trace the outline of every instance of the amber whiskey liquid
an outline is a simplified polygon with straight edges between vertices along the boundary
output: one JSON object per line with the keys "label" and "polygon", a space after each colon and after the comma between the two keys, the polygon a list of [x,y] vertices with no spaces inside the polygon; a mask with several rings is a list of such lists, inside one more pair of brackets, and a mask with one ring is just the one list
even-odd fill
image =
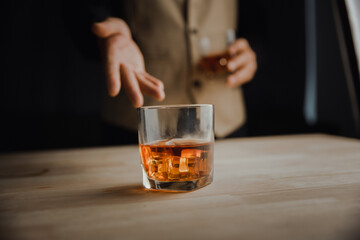
{"label": "amber whiskey liquid", "polygon": [[205,56],[199,61],[198,65],[198,69],[204,73],[208,75],[222,74],[226,74],[228,72],[227,68],[227,64],[230,58],[230,57],[229,53],[225,52],[223,53],[213,54]]}
{"label": "amber whiskey liquid", "polygon": [[143,169],[149,179],[161,182],[171,182],[194,181],[206,178],[211,182],[211,175],[213,167],[213,142],[203,142],[196,140],[173,139],[169,141],[161,141],[144,145],[140,144],[140,155]]}

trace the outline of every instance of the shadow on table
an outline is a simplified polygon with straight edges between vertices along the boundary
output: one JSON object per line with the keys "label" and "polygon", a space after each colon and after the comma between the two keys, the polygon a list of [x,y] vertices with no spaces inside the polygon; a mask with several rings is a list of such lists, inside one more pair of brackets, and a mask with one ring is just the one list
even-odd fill
{"label": "shadow on table", "polygon": [[0,210],[5,210],[9,212],[15,211],[22,212],[33,212],[47,210],[58,210],[75,209],[79,207],[99,207],[99,208],[117,205],[116,206],[138,203],[144,203],[144,206],[151,202],[168,200],[178,198],[179,194],[162,192],[150,191],[145,189],[139,184],[131,184],[133,185],[128,185],[103,188],[86,188],[66,189],[49,186],[36,187],[34,192],[28,188],[25,193],[23,191],[16,193],[20,196],[25,194],[27,197],[25,202],[21,197],[14,199],[11,195],[2,197],[1,201]]}
{"label": "shadow on table", "polygon": [[166,200],[176,198],[183,193],[179,192],[166,192],[149,190],[145,188],[140,184],[132,184],[130,185],[116,186],[100,189],[95,190],[91,190],[87,193],[79,193],[78,198],[79,202],[85,201],[94,205],[119,204],[135,203],[144,202],[149,202],[161,200]]}
{"label": "shadow on table", "polygon": [[144,196],[148,195],[155,196],[162,196],[174,194],[179,194],[182,192],[171,192],[157,191],[149,190],[143,187],[142,185],[138,184],[135,184],[126,186],[121,186],[106,188],[103,191],[103,192],[105,196],[119,197],[129,197]]}

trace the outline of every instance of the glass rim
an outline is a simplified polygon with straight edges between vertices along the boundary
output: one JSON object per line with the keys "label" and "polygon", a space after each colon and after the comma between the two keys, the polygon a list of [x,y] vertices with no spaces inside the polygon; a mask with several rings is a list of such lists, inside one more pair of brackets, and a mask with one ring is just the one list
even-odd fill
{"label": "glass rim", "polygon": [[164,105],[146,106],[139,107],[136,109],[140,110],[155,109],[168,109],[185,108],[192,108],[209,107],[214,107],[214,104],[176,104],[174,105]]}

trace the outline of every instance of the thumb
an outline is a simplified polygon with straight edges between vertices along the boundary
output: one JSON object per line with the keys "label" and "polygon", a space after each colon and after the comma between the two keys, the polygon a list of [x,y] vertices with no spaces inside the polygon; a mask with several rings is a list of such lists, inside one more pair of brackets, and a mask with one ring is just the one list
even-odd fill
{"label": "thumb", "polygon": [[131,33],[129,28],[125,21],[119,18],[110,17],[105,20],[101,22],[99,22],[93,23],[92,27],[92,31],[97,37],[102,38],[106,38],[112,35],[117,34],[121,34],[126,36],[131,37]]}

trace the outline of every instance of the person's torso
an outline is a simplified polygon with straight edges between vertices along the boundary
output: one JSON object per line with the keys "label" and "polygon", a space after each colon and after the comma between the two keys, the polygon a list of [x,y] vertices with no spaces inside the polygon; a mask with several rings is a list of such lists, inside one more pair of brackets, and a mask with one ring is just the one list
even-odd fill
{"label": "person's torso", "polygon": [[[226,76],[206,76],[197,70],[196,65],[202,56],[200,42],[203,37],[218,38],[226,35],[227,29],[236,29],[237,13],[237,2],[233,0],[129,0],[126,4],[126,20],[130,27],[134,39],[144,55],[146,71],[164,82],[166,97],[162,103],[145,95],[145,105],[176,104],[207,103],[215,104],[215,131],[217,136],[225,136],[245,122],[245,113],[241,90],[236,88],[232,89],[225,86]],[[119,95],[116,99],[107,99],[105,106],[105,119],[112,123],[136,130],[136,111],[133,107],[123,91]]]}

